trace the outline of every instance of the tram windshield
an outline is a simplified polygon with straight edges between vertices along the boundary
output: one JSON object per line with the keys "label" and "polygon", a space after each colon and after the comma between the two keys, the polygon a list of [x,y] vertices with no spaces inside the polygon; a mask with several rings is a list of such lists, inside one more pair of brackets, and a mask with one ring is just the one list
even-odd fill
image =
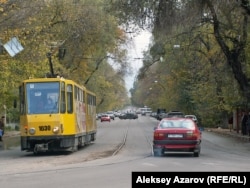
{"label": "tram windshield", "polygon": [[59,82],[41,82],[37,83],[27,83],[26,86],[26,93],[27,109],[28,109],[27,113],[30,114],[43,114],[54,113],[58,113],[59,88],[60,88]]}

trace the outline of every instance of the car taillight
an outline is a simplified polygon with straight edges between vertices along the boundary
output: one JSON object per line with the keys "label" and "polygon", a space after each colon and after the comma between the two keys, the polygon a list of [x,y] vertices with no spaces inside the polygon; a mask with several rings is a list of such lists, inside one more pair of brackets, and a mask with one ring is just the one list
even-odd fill
{"label": "car taillight", "polygon": [[156,139],[160,139],[164,137],[164,133],[156,132],[154,132],[154,138]]}
{"label": "car taillight", "polygon": [[198,138],[198,133],[193,131],[187,131],[186,133],[187,137],[189,137],[190,139],[190,137],[194,138]]}
{"label": "car taillight", "polygon": [[187,136],[193,136],[193,131],[188,131],[186,132]]}

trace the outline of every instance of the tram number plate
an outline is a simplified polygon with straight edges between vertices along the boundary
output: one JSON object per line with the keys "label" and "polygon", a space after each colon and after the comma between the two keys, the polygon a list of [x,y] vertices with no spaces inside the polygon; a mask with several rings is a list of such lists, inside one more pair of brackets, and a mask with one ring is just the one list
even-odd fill
{"label": "tram number plate", "polygon": [[42,131],[50,131],[51,130],[51,126],[49,125],[42,125],[44,126],[39,126],[39,130]]}

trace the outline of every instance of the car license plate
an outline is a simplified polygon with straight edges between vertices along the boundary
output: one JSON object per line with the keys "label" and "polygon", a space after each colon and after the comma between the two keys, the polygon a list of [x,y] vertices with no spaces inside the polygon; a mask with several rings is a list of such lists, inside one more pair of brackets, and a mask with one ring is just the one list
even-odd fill
{"label": "car license plate", "polygon": [[181,134],[168,134],[168,138],[182,138],[184,136]]}

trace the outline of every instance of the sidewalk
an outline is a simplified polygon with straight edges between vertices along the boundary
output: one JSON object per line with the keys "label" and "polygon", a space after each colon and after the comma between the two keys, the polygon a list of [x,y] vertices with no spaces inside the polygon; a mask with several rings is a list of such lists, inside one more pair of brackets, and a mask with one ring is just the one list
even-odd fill
{"label": "sidewalk", "polygon": [[230,136],[243,141],[250,142],[250,136],[244,135],[243,136],[240,132],[238,133],[234,130],[218,128],[206,128],[205,131],[209,132],[213,132],[219,134],[227,136]]}
{"label": "sidewalk", "polygon": [[18,136],[20,135],[20,131],[5,131],[5,134],[4,132],[3,138],[7,137],[11,137]]}

